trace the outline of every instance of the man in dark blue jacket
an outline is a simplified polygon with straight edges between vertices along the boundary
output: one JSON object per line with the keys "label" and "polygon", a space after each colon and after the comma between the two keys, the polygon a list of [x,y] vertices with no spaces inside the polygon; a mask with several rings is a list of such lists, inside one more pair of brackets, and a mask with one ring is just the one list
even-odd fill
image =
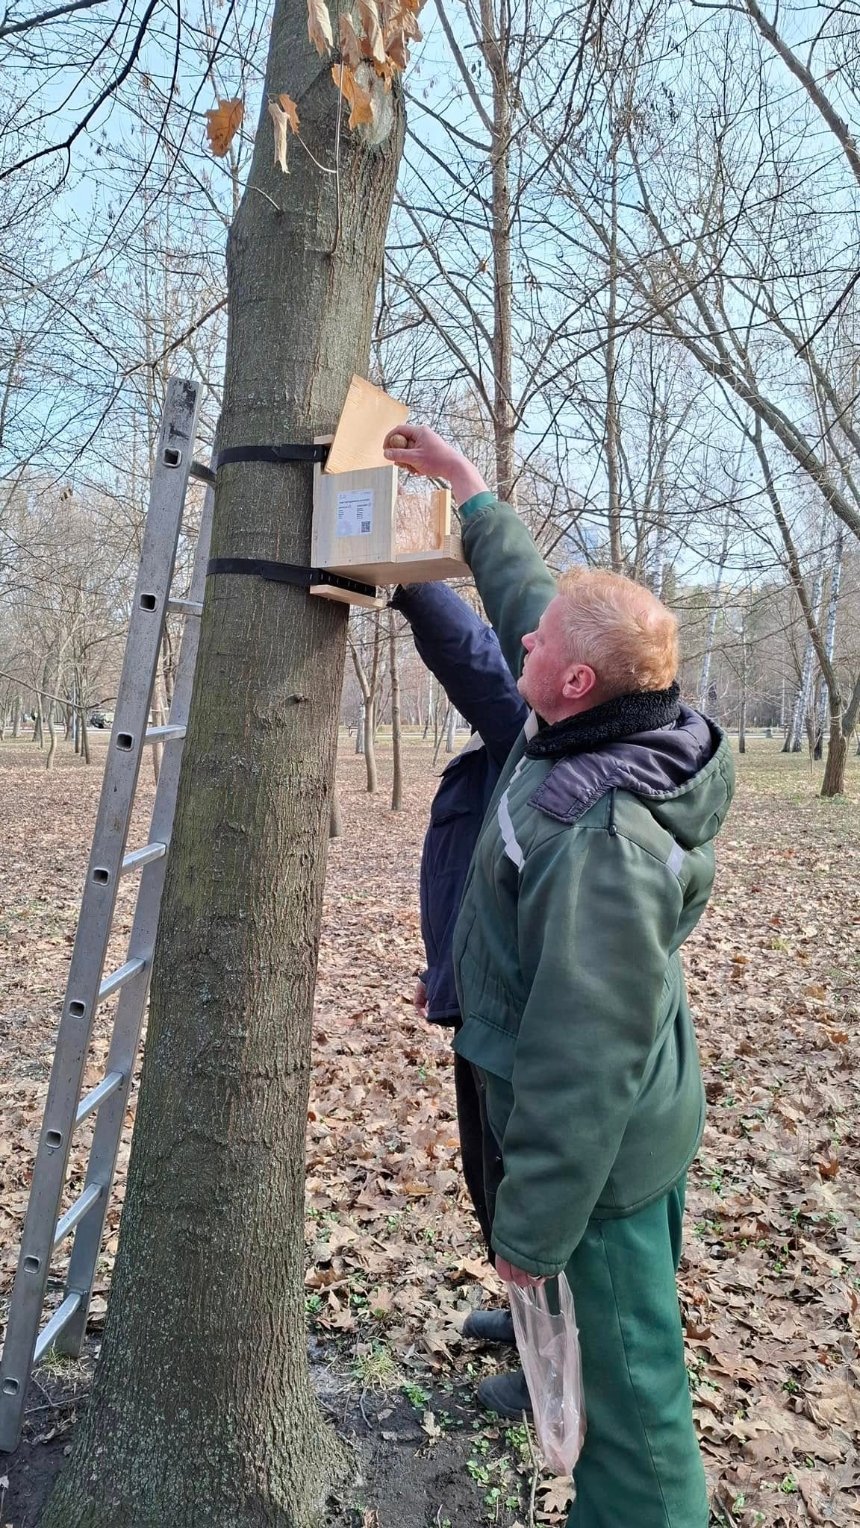
{"label": "man in dark blue jacket", "polygon": [[[503,657],[496,635],[453,591],[439,582],[397,588],[390,603],[410,621],[417,652],[472,730],[471,742],[446,766],[431,807],[420,872],[421,923],[427,967],[416,993],[416,1006],[430,1022],[458,1029],[462,1022],[455,985],[452,954],[453,935],[469,865],[487,807],[502,768],[525,723],[528,710]],[[501,1154],[492,1148],[492,1133],[482,1127],[483,1099],[478,1077],[470,1063],[454,1052],[454,1077],[463,1174],[491,1259],[495,1261],[490,1242],[495,1191],[502,1176]],[[524,1376],[519,1371],[490,1377],[478,1386],[479,1399],[490,1409],[515,1418],[531,1408]],[[512,1322],[508,1310],[476,1311],[466,1319],[464,1335],[489,1341],[514,1343]]]}

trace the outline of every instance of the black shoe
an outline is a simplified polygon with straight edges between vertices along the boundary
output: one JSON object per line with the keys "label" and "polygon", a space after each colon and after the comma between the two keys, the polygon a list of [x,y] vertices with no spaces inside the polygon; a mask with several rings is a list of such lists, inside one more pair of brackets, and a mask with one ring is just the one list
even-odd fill
{"label": "black shoe", "polygon": [[484,1342],[515,1345],[515,1336],[512,1316],[508,1309],[478,1309],[470,1313],[464,1323],[462,1330],[463,1336]]}
{"label": "black shoe", "polygon": [[525,1378],[522,1369],[511,1372],[494,1375],[482,1381],[477,1388],[477,1397],[480,1404],[487,1410],[513,1420],[519,1420],[524,1412],[530,1420],[534,1414]]}

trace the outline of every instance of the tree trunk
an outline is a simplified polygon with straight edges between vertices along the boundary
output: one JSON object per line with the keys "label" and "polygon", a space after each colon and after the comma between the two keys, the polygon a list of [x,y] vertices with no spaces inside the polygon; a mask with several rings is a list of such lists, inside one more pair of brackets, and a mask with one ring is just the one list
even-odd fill
{"label": "tree trunk", "polygon": [[[831,571],[826,628],[824,642],[828,659],[832,667],[835,648],[835,643],[844,549],[844,525],[838,521],[836,532],[833,563]],[[823,681],[819,707],[818,732],[816,757],[820,758],[824,732],[830,704],[830,688],[825,677]]]}
{"label": "tree trunk", "polygon": [[360,704],[359,714],[356,725],[355,746],[355,750],[356,755],[360,755],[364,753],[365,710],[363,699]]}
{"label": "tree trunk", "polygon": [[491,230],[494,282],[493,365],[494,377],[493,418],[496,470],[496,488],[499,497],[509,502],[515,499],[514,441],[516,425],[512,400],[512,327],[512,219],[510,185],[511,87],[508,76],[509,14],[507,6],[497,6],[495,14],[492,0],[480,0],[481,26],[484,56],[492,81],[493,107],[491,163],[492,185],[492,225]]}
{"label": "tree trunk", "polygon": [[616,152],[613,150],[611,166],[611,223],[609,252],[607,329],[604,356],[606,388],[606,412],[605,445],[607,472],[609,544],[612,570],[618,573],[624,572],[624,564],[621,527],[619,449],[619,410],[616,377],[617,359],[618,229],[618,177]]}
{"label": "tree trunk", "polygon": [[395,610],[389,608],[388,613],[389,635],[389,661],[391,684],[391,714],[393,765],[391,810],[396,812],[402,809],[402,739],[400,681],[398,658]]}
{"label": "tree trunk", "polygon": [[431,673],[429,677],[428,692],[428,703],[426,720],[423,727],[422,740],[426,742],[431,722],[435,726],[436,688],[434,677]]}
{"label": "tree trunk", "polygon": [[91,756],[89,740],[89,733],[88,729],[85,708],[80,711],[80,726],[81,748],[85,764],[88,765],[91,763]]}
{"label": "tree trunk", "polygon": [[738,746],[740,755],[746,753],[746,727],[748,687],[747,680],[747,666],[746,613],[743,614],[741,628],[741,664],[740,687],[739,726],[739,737]]}
{"label": "tree trunk", "polygon": [[339,799],[335,790],[331,796],[329,826],[329,839],[342,837],[343,832],[343,825],[342,814]]}
{"label": "tree trunk", "polygon": [[20,695],[14,698],[14,710],[12,732],[13,740],[18,739],[20,724],[22,708],[22,703]]}
{"label": "tree trunk", "polygon": [[453,705],[449,705],[447,717],[446,734],[446,753],[451,754],[455,751],[456,745],[456,735],[458,720],[458,714]]}
{"label": "tree trunk", "polygon": [[846,737],[850,737],[854,730],[860,718],[860,676],[859,674],[853,688],[851,696],[843,716],[843,729]]}
{"label": "tree trunk", "polygon": [[820,796],[827,798],[844,794],[845,775],[848,753],[848,736],[844,731],[841,710],[831,706],[828,751]]}
{"label": "tree trunk", "polygon": [[705,712],[708,707],[708,699],[710,687],[710,672],[717,625],[721,607],[720,602],[722,579],[728,556],[728,542],[729,532],[727,523],[725,528],[717,574],[717,578],[713,602],[709,614],[706,637],[699,682],[698,706],[700,711]]}
{"label": "tree trunk", "polygon": [[[317,1528],[334,1476],[345,1469],[344,1451],[321,1414],[307,1375],[304,1299],[303,1184],[311,1021],[346,632],[345,607],[289,585],[221,574],[209,581],[154,968],[148,1033],[118,1255],[93,1394],[40,1528]],[[376,146],[343,129],[336,177],[315,167],[333,164],[338,101],[329,70],[306,42],[306,0],[277,0],[263,100],[287,91],[299,104],[304,150],[294,145],[288,178],[272,162],[272,126],[264,103],[248,181],[228,243],[229,325],[220,448],[311,439],[334,429],[352,373],[366,371],[376,286],[402,139],[400,87],[385,97]],[[304,464],[241,463],[218,472],[211,555],[309,564],[313,474]]]}

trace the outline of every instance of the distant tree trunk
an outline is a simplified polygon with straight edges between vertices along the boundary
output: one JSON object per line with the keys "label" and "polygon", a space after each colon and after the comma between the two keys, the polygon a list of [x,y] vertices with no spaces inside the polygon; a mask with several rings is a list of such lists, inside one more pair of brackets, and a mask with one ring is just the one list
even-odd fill
{"label": "distant tree trunk", "polygon": [[81,749],[86,766],[91,763],[91,756],[89,738],[89,734],[85,709],[82,708],[79,719],[80,725]]}
{"label": "distant tree trunk", "polygon": [[721,606],[720,601],[722,579],[728,556],[728,545],[729,531],[727,522],[725,527],[720,557],[718,565],[716,585],[708,620],[705,645],[700,674],[698,700],[699,710],[703,712],[707,710],[710,690],[710,675],[713,649]]}
{"label": "distant tree trunk", "polygon": [[47,709],[46,713],[49,737],[49,745],[44,767],[49,771],[53,770],[57,740],[54,713],[54,701],[48,697]]}
{"label": "distant tree trunk", "polygon": [[512,302],[513,295],[512,248],[513,220],[510,189],[511,108],[512,88],[508,73],[508,58],[510,42],[509,10],[506,6],[493,7],[493,0],[480,0],[481,44],[492,87],[491,188],[491,233],[494,285],[494,315],[492,345],[494,381],[493,414],[497,494],[509,502],[515,500],[515,418],[513,404],[513,337]]}
{"label": "distant tree trunk", "polygon": [[[162,671],[158,669],[156,673],[152,697],[152,717],[154,726],[165,725],[166,717]],[[161,766],[163,750],[163,744],[156,740],[151,745],[151,756],[154,781],[157,785]]]}
{"label": "distant tree trunk", "polygon": [[741,663],[740,686],[739,729],[739,754],[745,754],[746,750],[747,685],[747,668],[746,611],[742,614],[741,635]]}
{"label": "distant tree trunk", "polygon": [[[811,632],[807,639],[800,681],[794,707],[785,751],[800,752],[802,747],[802,739],[810,711],[814,678],[815,644]],[[823,594],[824,572],[823,546],[819,554],[810,606],[816,627],[820,627]]]}
{"label": "distant tree trunk", "polygon": [[[356,644],[350,635],[349,646],[355,672],[363,698],[361,736],[366,768],[367,792],[372,794],[376,793],[378,782],[375,748],[375,712],[376,692],[379,676],[379,624],[377,619],[374,626],[374,638],[373,655],[370,676],[366,671]],[[359,751],[357,738],[356,751]]]}
{"label": "distant tree trunk", "polygon": [[330,807],[329,834],[330,839],[342,837],[343,827],[342,815],[339,798],[335,790],[332,795]]}
{"label": "distant tree trunk", "polygon": [[[844,550],[845,527],[840,520],[837,525],[834,547],[834,557],[831,570],[826,627],[824,641],[826,653],[831,664],[833,663]],[[829,708],[829,688],[825,677],[823,681],[819,704],[815,756],[818,760],[822,757],[823,739]]]}
{"label": "distant tree trunk", "polygon": [[395,612],[393,608],[388,609],[389,663],[391,686],[391,714],[393,765],[391,809],[396,812],[402,809],[402,739],[400,683]]}
{"label": "distant tree trunk", "polygon": [[458,714],[453,705],[449,705],[447,717],[446,734],[446,753],[450,754],[454,752],[456,747],[456,734],[458,722]]}
{"label": "distant tree trunk", "polygon": [[[304,1296],[304,1179],[311,1026],[346,633],[345,607],[288,585],[220,574],[209,579],[154,966],[148,1029],[128,1180],[104,1337],[89,1404],[78,1422],[71,1456],[39,1524],[47,1528],[318,1528],[333,1481],[347,1471],[345,1452],[322,1414],[308,1375]],[[401,87],[385,95],[376,144],[344,126],[331,74],[307,42],[306,0],[276,0],[261,115],[248,182],[228,243],[229,321],[220,447],[311,440],[334,429],[352,373],[366,371],[378,275],[402,139]],[[313,474],[303,466],[242,463],[217,473],[212,557],[260,556],[309,565]],[[289,177],[272,164],[272,127],[265,103],[284,91],[300,102],[302,147],[293,150]],[[339,141],[338,176],[322,173],[334,160]]]}
{"label": "distant tree trunk", "polygon": [[20,695],[14,697],[14,709],[12,731],[12,735],[13,739],[17,739],[19,735],[22,707],[22,703]]}
{"label": "distant tree trunk", "polygon": [[608,262],[608,305],[606,317],[606,335],[604,355],[606,390],[605,445],[607,471],[609,546],[612,571],[620,573],[624,571],[620,498],[619,431],[619,414],[616,372],[617,364],[618,226],[618,183],[617,146],[613,144],[610,155],[610,220]]}
{"label": "distant tree trunk", "polygon": [[434,677],[431,673],[429,677],[428,692],[428,705],[426,718],[423,729],[422,740],[426,741],[431,722],[435,723],[435,691],[436,689]]}
{"label": "distant tree trunk", "polygon": [[859,674],[853,688],[851,696],[843,716],[843,728],[846,738],[850,738],[858,724],[860,717],[860,676]]}
{"label": "distant tree trunk", "polygon": [[364,753],[364,742],[365,720],[364,701],[362,700],[359,706],[359,712],[356,724],[355,745],[354,751],[356,755],[360,755]]}

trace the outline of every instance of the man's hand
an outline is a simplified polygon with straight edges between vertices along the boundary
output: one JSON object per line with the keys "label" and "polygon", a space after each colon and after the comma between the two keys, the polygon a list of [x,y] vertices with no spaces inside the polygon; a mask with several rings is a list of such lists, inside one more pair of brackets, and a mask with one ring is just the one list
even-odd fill
{"label": "man's hand", "polygon": [[457,502],[461,504],[479,492],[486,491],[487,485],[478,471],[457,449],[445,441],[428,427],[406,423],[389,432],[384,441],[384,455],[395,464],[425,476],[442,478],[449,482]]}
{"label": "man's hand", "polygon": [[418,1014],[425,1018],[427,1017],[427,993],[426,986],[423,980],[418,979],[415,988],[413,998],[413,1005]]}
{"label": "man's hand", "polygon": [[521,1288],[537,1287],[546,1283],[546,1278],[532,1275],[523,1270],[516,1267],[497,1254],[495,1261],[495,1271],[503,1282],[513,1284]]}

